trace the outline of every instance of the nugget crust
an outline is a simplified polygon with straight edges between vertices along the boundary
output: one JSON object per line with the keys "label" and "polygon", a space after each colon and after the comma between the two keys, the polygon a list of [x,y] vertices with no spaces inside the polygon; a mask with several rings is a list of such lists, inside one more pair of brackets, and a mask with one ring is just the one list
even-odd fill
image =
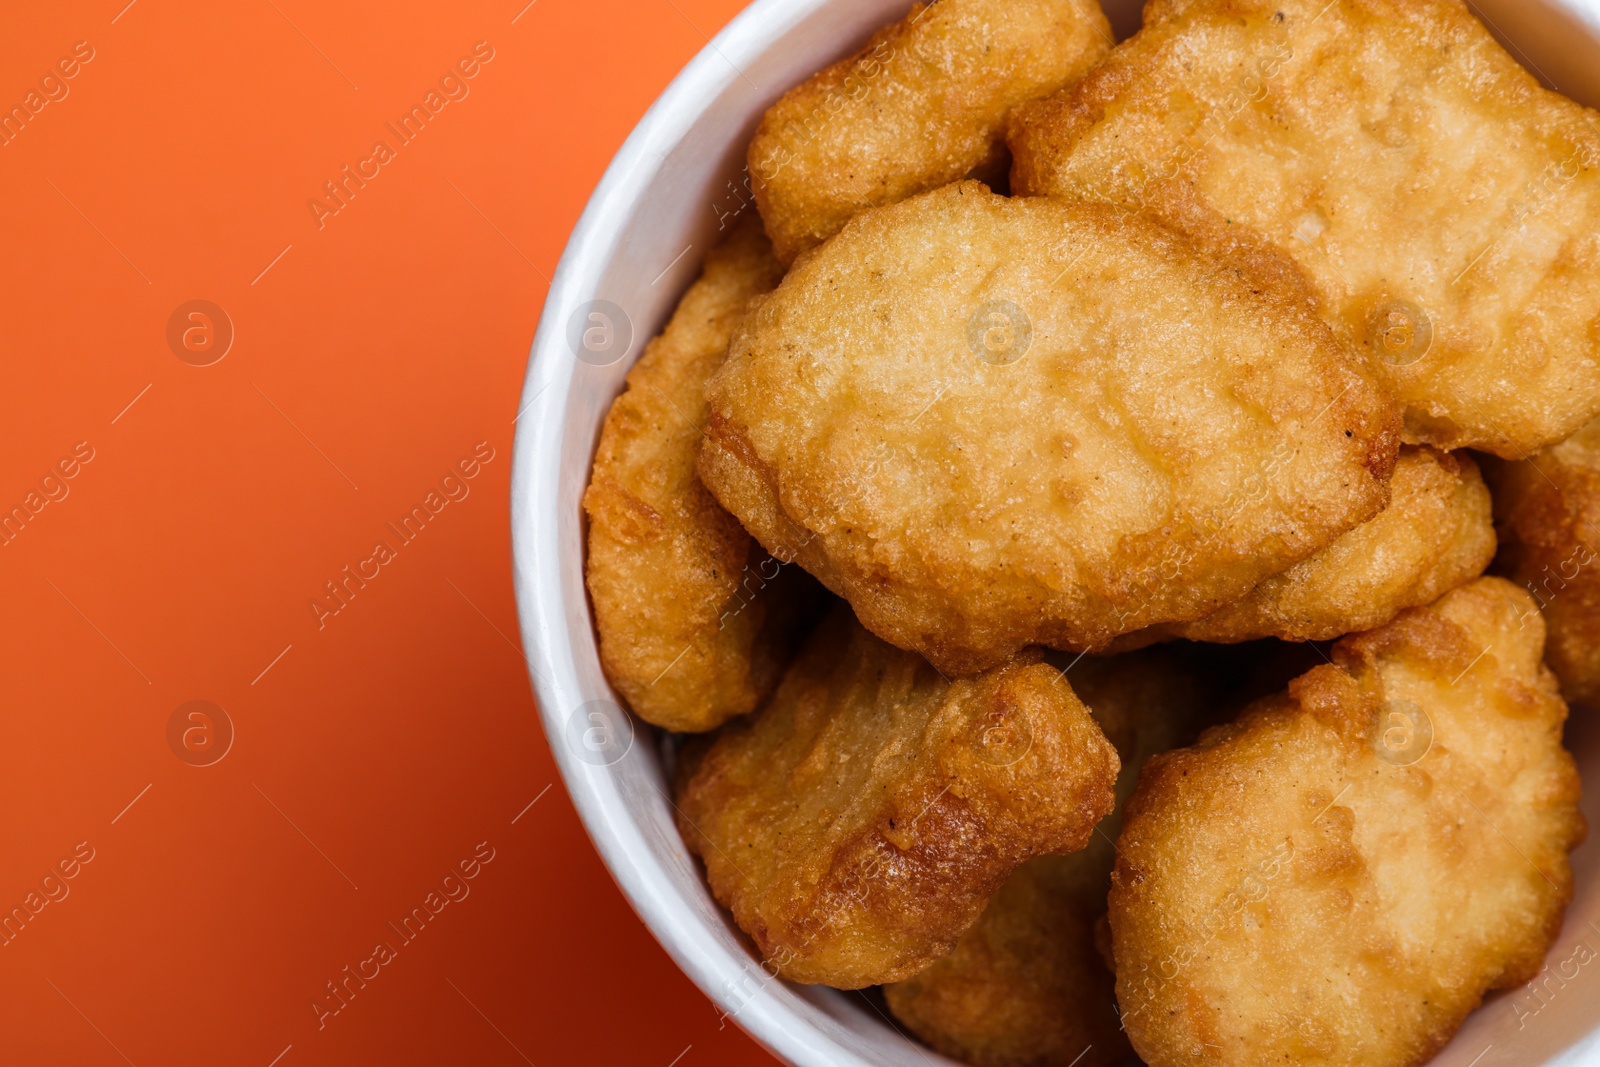
{"label": "nugget crust", "polygon": [[1082,849],[1096,823],[1111,809],[1119,764],[1115,751],[1056,670],[1029,656],[975,678],[948,683],[920,657],[892,648],[867,633],[841,604],[795,661],[771,701],[755,718],[729,726],[680,785],[677,806],[683,838],[705,863],[711,890],[755,943],[769,972],[800,982],[855,988],[907,978],[949,951],[1009,874],[1028,858]]}
{"label": "nugget crust", "polygon": [[860,53],[822,71],[784,95],[765,115],[748,152],[753,191],[779,258],[786,263],[839,231],[860,209],[889,203],[970,176],[1003,179],[1008,163],[1004,142],[1005,119],[1013,106],[1054,92],[1078,79],[1111,48],[1109,25],[1097,4],[1074,0],[944,0],[934,6],[914,5],[906,19],[880,30]]}
{"label": "nugget crust", "polygon": [[1152,628],[1156,632],[1130,635],[1132,639],[1152,639],[1157,635],[1220,643],[1237,643],[1270,636],[1290,641],[1326,641],[1386,624],[1405,608],[1428,605],[1448,591],[1479,576],[1495,556],[1496,544],[1490,495],[1475,462],[1466,453],[1442,453],[1429,448],[1408,446],[1402,450],[1390,485],[1391,503],[1384,511],[1312,557],[1261,583],[1249,595],[1201,620]]}
{"label": "nugget crust", "polygon": [[1566,697],[1577,704],[1600,705],[1600,561],[1595,548],[1600,545],[1600,420],[1596,420],[1566,441],[1521,462],[1492,464],[1485,469],[1493,484],[1502,548],[1498,566],[1513,580],[1527,589],[1541,605],[1549,631],[1545,660],[1560,680]]}
{"label": "nugget crust", "polygon": [[[933,1049],[979,1067],[1111,1067],[1133,1055],[1116,1017],[1112,975],[1096,949],[1096,924],[1104,915],[1121,815],[1115,811],[1101,823],[1085,849],[1070,856],[1044,856],[1026,862],[1006,882],[950,954],[912,978],[884,987],[887,1003],[898,1019]],[[1120,803],[1132,792],[1139,768],[1150,755],[1189,741],[1207,711],[1205,688],[1194,670],[1171,648],[1113,657],[1086,657],[1073,664],[1066,675],[1123,761],[1115,792]]]}
{"label": "nugget crust", "polygon": [[1150,1065],[1362,1065],[1404,1067],[1424,1062],[1446,1042],[1488,990],[1515,985],[1536,974],[1573,890],[1567,854],[1584,836],[1576,768],[1560,742],[1566,711],[1552,675],[1541,664],[1544,628],[1529,596],[1499,578],[1484,578],[1334,647],[1334,665],[1318,666],[1190,748],[1152,758],[1128,803],[1109,903],[1118,997],[1132,1045]]}
{"label": "nugget crust", "polygon": [[1177,0],[1151,5],[1144,28],[1076,87],[1014,112],[1009,141],[1015,155],[1012,187],[1022,193],[1094,196],[1153,211],[1199,238],[1248,248],[1266,244],[1293,258],[1310,277],[1322,315],[1371,353],[1374,366],[1404,407],[1408,440],[1517,457],[1567,437],[1600,411],[1600,270],[1600,116],[1541,88],[1455,0]]}
{"label": "nugget crust", "polygon": [[836,238],[801,261],[775,293],[754,303],[708,391],[713,415],[698,467],[703,481],[772,553],[798,561],[852,604],[866,626],[898,647],[919,650],[948,675],[985,670],[1028,643],[1092,650],[1147,624],[1201,618],[1320,549],[1382,508],[1398,445],[1399,417],[1350,352],[1312,315],[1193,249],[1181,236],[1110,206],[1051,198],[1007,199],[971,181],[861,214]]}
{"label": "nugget crust", "polygon": [[681,731],[705,730],[752,709],[778,682],[790,595],[784,588],[803,576],[781,575],[739,524],[703,487],[694,472],[695,453],[707,418],[702,386],[725,356],[729,338],[750,298],[775,286],[783,272],[752,217],[707,256],[703,275],[687,292],[663,334],[651,341],[607,415],[584,504],[589,520],[587,575],[606,676],[638,715],[655,724]]}

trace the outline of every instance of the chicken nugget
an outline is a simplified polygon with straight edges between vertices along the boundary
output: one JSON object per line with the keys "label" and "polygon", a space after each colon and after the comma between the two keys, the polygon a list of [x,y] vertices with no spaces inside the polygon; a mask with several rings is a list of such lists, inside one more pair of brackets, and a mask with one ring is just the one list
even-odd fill
{"label": "chicken nugget", "polygon": [[1145,27],[1075,87],[1015,110],[1010,126],[1015,192],[1091,196],[1156,213],[1197,239],[1265,264],[1287,257],[1306,272],[1319,313],[1369,353],[1372,365],[1404,408],[1407,440],[1515,457],[1566,438],[1600,411],[1600,229],[1600,116],[1546,89],[1512,59],[1459,0],[1176,0],[1149,5]]}
{"label": "chicken nugget", "polygon": [[[1102,822],[1084,850],[1069,856],[1043,856],[1026,862],[1006,882],[950,954],[912,978],[885,987],[886,1001],[897,1018],[933,1049],[979,1067],[1109,1067],[1133,1058],[1116,1016],[1112,975],[1096,949],[1096,923],[1104,914],[1121,814],[1115,811]],[[1178,649],[1164,648],[1112,657],[1086,657],[1071,665],[1066,676],[1119,753],[1121,768],[1115,791],[1119,804],[1132,792],[1140,765],[1151,755],[1189,741],[1207,716],[1210,694],[1204,681]]]}
{"label": "chicken nugget", "polygon": [[1018,103],[1050,94],[1077,80],[1112,47],[1110,28],[1096,0],[946,0],[930,6],[915,4],[906,19],[880,30],[860,53],[822,71],[784,95],[764,116],[747,154],[753,192],[777,254],[784,263],[835,234],[862,208],[888,204],[969,176],[1002,181],[1010,162],[1004,143],[1005,117]]}
{"label": "chicken nugget", "polygon": [[1090,652],[1148,624],[1201,618],[1326,546],[1382,509],[1399,444],[1398,412],[1324,323],[1274,292],[1256,289],[1231,264],[1200,254],[1180,235],[1109,205],[1052,198],[1010,199],[969,181],[863,214],[797,266],[774,293],[755,302],[707,390],[713,412],[698,464],[703,482],[770,552],[799,562],[853,605],[866,627],[898,647],[919,651],[949,675],[992,667],[1028,643]]}
{"label": "chicken nugget", "polygon": [[1132,647],[1165,637],[1232,644],[1270,636],[1289,641],[1322,641],[1381,626],[1406,608],[1423,606],[1481,574],[1495,556],[1496,544],[1490,495],[1475,462],[1468,456],[1409,446],[1402,449],[1390,484],[1391,504],[1375,518],[1349,532],[1316,555],[1261,583],[1249,595],[1200,620],[1159,626],[1120,640]]}
{"label": "chicken nugget", "polygon": [[1594,546],[1600,545],[1600,420],[1595,420],[1571,438],[1521,462],[1487,464],[1485,470],[1493,487],[1502,547],[1497,568],[1532,594],[1543,612],[1549,633],[1545,660],[1560,680],[1565,697],[1575,703],[1600,706],[1600,566]]}
{"label": "chicken nugget", "polygon": [[1013,869],[1034,856],[1077,851],[1111,808],[1119,763],[1114,749],[1058,672],[1032,653],[977,678],[948,682],[920,657],[890,647],[864,631],[842,603],[814,635],[760,714],[729,726],[679,783],[677,806],[683,839],[704,862],[713,894],[755,943],[770,973],[797,981],[853,989],[908,977],[948,952]]}
{"label": "chicken nugget", "polygon": [[1568,853],[1584,836],[1575,763],[1561,745],[1566,706],[1541,658],[1545,630],[1529,596],[1501,578],[1481,578],[1383,627],[1339,641],[1331,664],[1316,667],[1230,724],[1208,731],[1195,747],[1152,757],[1127,805],[1108,907],[1122,1020],[1135,1049],[1152,1067],[1286,1064],[1406,1067],[1422,1063],[1445,1044],[1487,991],[1523,983],[1537,973],[1573,892]]}
{"label": "chicken nugget", "polygon": [[707,256],[703,275],[687,292],[664,332],[649,343],[605,421],[584,505],[589,518],[587,574],[605,674],[637,714],[651,723],[681,731],[707,730],[751,710],[775,687],[809,596],[806,576],[769,558],[703,487],[694,472],[695,453],[707,418],[702,386],[725,356],[729,337],[750,298],[775,286],[782,271],[752,215]]}

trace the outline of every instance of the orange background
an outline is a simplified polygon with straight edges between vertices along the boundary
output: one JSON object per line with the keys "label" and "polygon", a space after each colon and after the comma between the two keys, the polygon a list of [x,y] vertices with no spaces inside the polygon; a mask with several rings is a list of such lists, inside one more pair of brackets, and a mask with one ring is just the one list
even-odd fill
{"label": "orange background", "polygon": [[[468,0],[451,3],[103,0],[8,6],[0,36],[0,106],[21,105],[80,40],[94,52],[0,151],[0,225],[6,255],[0,305],[0,511],[23,507],[1,546],[0,910],[25,909],[0,951],[0,1058],[9,1063],[213,1065],[623,1063],[660,1067],[772,1062],[681,976],[617,893],[573,814],[540,731],[519,647],[510,577],[508,484],[518,391],[549,275],[589,193],[625,136],[669,80],[742,5],[737,0]],[[192,299],[220,306],[235,333],[224,359],[196,367],[168,347],[168,318]],[[494,55],[404,148],[387,129],[482,40]],[[483,441],[494,455],[404,548],[389,530]],[[307,204],[384,138],[397,152],[337,213],[319,218]],[[320,623],[311,602],[383,539],[398,555]],[[383,939],[398,951],[321,1026],[312,1004]],[[223,733],[219,720],[169,743],[169,719],[192,699],[220,706],[235,734],[222,760],[198,767]],[[441,879],[476,850],[494,857],[445,902]],[[410,944],[391,928],[433,893],[438,912]],[[83,441],[94,454],[70,479],[43,479]]]}

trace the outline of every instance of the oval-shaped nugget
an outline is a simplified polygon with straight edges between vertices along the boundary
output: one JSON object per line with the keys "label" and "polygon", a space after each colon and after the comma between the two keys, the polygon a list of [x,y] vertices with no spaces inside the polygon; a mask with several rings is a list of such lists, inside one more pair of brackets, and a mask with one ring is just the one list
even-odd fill
{"label": "oval-shaped nugget", "polygon": [[1081,850],[1097,822],[1111,810],[1119,764],[1115,751],[1057,670],[1030,655],[976,678],[949,682],[919,657],[874,639],[841,604],[797,658],[769,704],[749,720],[731,725],[679,781],[677,807],[683,839],[704,862],[712,892],[756,944],[770,972],[800,982],[855,988],[907,978],[949,951],[1008,875],[1032,856]]}
{"label": "oval-shaped nugget", "polygon": [[707,417],[703,383],[725,357],[728,341],[750,298],[773,287],[783,274],[753,215],[708,254],[702,277],[688,290],[664,332],[650,342],[606,418],[584,503],[589,520],[586,578],[595,613],[602,663],[608,679],[642,719],[678,731],[703,731],[753,709],[775,686],[809,603],[817,600],[805,576],[770,559],[697,480],[693,463]]}
{"label": "oval-shaped nugget", "polygon": [[1051,198],[1009,199],[965,182],[863,215],[795,268],[775,293],[754,303],[708,391],[712,416],[698,465],[703,481],[772,553],[794,559],[851,602],[865,626],[898,647],[920,651],[948,674],[989,668],[1029,643],[1092,650],[1147,624],[1200,618],[1320,549],[1382,509],[1399,444],[1399,417],[1347,346],[1293,300],[1254,285],[1231,264],[1200,253],[1178,234],[1105,205]]}
{"label": "oval-shaped nugget", "polygon": [[[896,1018],[932,1048],[977,1067],[1115,1067],[1131,1060],[1132,1054],[1117,1017],[1111,972],[1097,947],[1097,925],[1104,918],[1121,812],[1112,812],[1083,850],[1068,856],[1041,856],[1021,866],[991,899],[978,922],[964,934],[952,952],[912,978],[884,987],[885,998]],[[1140,766],[1152,755],[1190,741],[1211,714],[1212,688],[1187,655],[1165,647],[1114,657],[1083,657],[1070,664],[1066,677],[1117,750],[1122,764],[1115,791],[1119,805],[1132,792]]]}
{"label": "oval-shaped nugget", "polygon": [[1495,508],[1503,547],[1497,567],[1536,597],[1550,632],[1545,656],[1569,700],[1589,706],[1600,705],[1600,420],[1595,420],[1571,438],[1524,461],[1487,464],[1486,470],[1495,491]]}
{"label": "oval-shaped nugget", "polygon": [[1011,133],[1014,193],[1097,197],[1153,212],[1201,239],[1242,248],[1262,244],[1309,275],[1321,313],[1362,348],[1404,409],[1408,440],[1451,449],[1473,447],[1516,459],[1566,437],[1600,412],[1600,183],[1600,115],[1538,85],[1460,0],[1173,0],[1148,5],[1144,28],[1076,86],[1014,112]]}
{"label": "oval-shaped nugget", "polygon": [[1247,596],[1198,621],[1158,626],[1120,640],[1117,647],[1141,645],[1164,637],[1223,643],[1239,643],[1269,636],[1289,641],[1323,641],[1384,625],[1406,608],[1423,606],[1481,574],[1495,556],[1496,543],[1490,495],[1475,462],[1465,453],[1441,453],[1427,447],[1403,447],[1390,484],[1391,502],[1379,515],[1349,532],[1316,555],[1262,582]]}
{"label": "oval-shaped nugget", "polygon": [[1151,1067],[1263,1065],[1406,1067],[1422,1063],[1446,1042],[1487,991],[1524,982],[1537,973],[1573,891],[1568,852],[1584,837],[1576,769],[1561,740],[1567,709],[1541,659],[1545,630],[1532,600],[1505,580],[1485,577],[1333,648],[1334,664],[1318,666],[1189,748],[1149,760],[1125,809],[1109,912],[1121,1015],[1133,1046]]}
{"label": "oval-shaped nugget", "polygon": [[786,263],[835,234],[862,208],[891,203],[969,176],[1003,180],[1009,160],[1004,143],[1005,120],[1012,107],[1072,84],[1110,50],[1112,39],[1107,21],[1094,0],[945,0],[931,5],[915,4],[906,19],[880,30],[860,53],[820,72],[784,95],[764,116],[748,152],[753,191],[778,257]]}

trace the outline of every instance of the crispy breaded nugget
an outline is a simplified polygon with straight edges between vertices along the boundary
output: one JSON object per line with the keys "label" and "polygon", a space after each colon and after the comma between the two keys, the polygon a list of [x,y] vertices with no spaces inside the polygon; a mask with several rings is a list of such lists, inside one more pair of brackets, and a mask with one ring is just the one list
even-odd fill
{"label": "crispy breaded nugget", "polygon": [[893,1014],[907,1029],[934,1050],[977,1067],[1109,1067],[1131,1057],[1131,1050],[1119,1027],[1113,992],[1113,977],[1095,948],[1095,923],[1104,913],[1110,866],[1088,861],[1074,856],[1042,856],[1029,861],[1012,874],[950,954],[912,978],[884,987],[885,998]]}
{"label": "crispy breaded nugget", "polygon": [[1105,205],[1050,198],[1007,199],[969,181],[864,214],[795,268],[776,292],[754,303],[708,393],[713,414],[698,466],[703,482],[771,552],[797,560],[853,605],[865,626],[899,647],[920,651],[948,675],[981,671],[1030,643],[1090,651],[1147,624],[1202,617],[1320,549],[1382,509],[1398,445],[1398,417],[1392,405],[1322,322],[1271,292],[1256,291],[1228,264],[1202,256],[1173,232]]}
{"label": "crispy breaded nugget", "polygon": [[730,725],[680,785],[677,805],[683,838],[704,861],[713,893],[754,941],[770,972],[796,981],[854,988],[906,978],[949,951],[1011,871],[1034,855],[1080,850],[1097,822],[1112,809],[1117,754],[1056,670],[1030,655],[976,678],[948,683],[919,656],[892,648],[865,632],[841,603],[791,667],[770,703],[753,719]]}
{"label": "crispy breaded nugget", "polygon": [[1600,420],[1595,420],[1570,439],[1521,462],[1488,464],[1485,468],[1495,492],[1495,508],[1502,541],[1499,569],[1531,592],[1542,609],[1549,633],[1545,660],[1560,680],[1566,699],[1587,705],[1600,704],[1600,563],[1595,548],[1600,545]]}
{"label": "crispy breaded nugget", "polygon": [[1074,88],[1013,113],[1014,192],[1100,197],[1157,213],[1201,240],[1269,264],[1273,254],[1290,257],[1309,275],[1321,314],[1370,352],[1373,364],[1404,407],[1408,440],[1515,457],[1564,439],[1600,410],[1600,182],[1600,116],[1544,89],[1500,47],[1460,0],[1177,0],[1148,7],[1145,28]]}
{"label": "crispy breaded nugget", "polygon": [[[899,1020],[934,1049],[979,1067],[1108,1067],[1132,1058],[1116,1014],[1112,976],[1095,948],[1095,925],[1105,912],[1120,816],[1116,811],[1101,823],[1085,849],[1070,856],[1045,856],[1028,861],[1011,876],[950,954],[910,979],[885,987],[887,1003]],[[1071,665],[1067,678],[1118,751],[1122,764],[1116,788],[1119,803],[1132,792],[1139,767],[1151,755],[1189,741],[1208,711],[1207,686],[1178,650],[1163,648],[1114,657],[1087,657]]]}
{"label": "crispy breaded nugget", "polygon": [[1391,503],[1384,511],[1312,557],[1261,583],[1247,596],[1195,622],[1167,624],[1121,639],[1129,645],[1170,637],[1234,644],[1270,636],[1289,641],[1329,640],[1385,624],[1406,608],[1422,606],[1481,574],[1495,556],[1496,544],[1490,496],[1474,461],[1464,453],[1441,453],[1427,447],[1402,448],[1391,484]]}
{"label": "crispy breaded nugget", "polygon": [[764,116],[747,154],[753,192],[778,256],[785,263],[835,234],[862,208],[892,203],[969,176],[1003,181],[1008,164],[1004,138],[1006,116],[1016,104],[1050,94],[1077,80],[1109,51],[1113,38],[1096,0],[944,0],[933,5],[914,4],[906,18],[879,31],[860,53],[822,71],[784,95]]}
{"label": "crispy breaded nugget", "polygon": [[697,480],[693,464],[707,416],[702,386],[725,356],[729,337],[750,298],[773,287],[783,274],[753,216],[734,229],[727,242],[708,253],[702,277],[689,289],[664,332],[649,344],[607,416],[584,503],[590,521],[587,572],[606,676],[640,717],[680,732],[706,730],[751,709],[775,687],[790,645],[805,576],[773,562]]}
{"label": "crispy breaded nugget", "polygon": [[1423,1062],[1445,1043],[1488,990],[1516,985],[1536,974],[1573,891],[1567,854],[1584,836],[1576,770],[1560,739],[1567,710],[1541,657],[1545,629],[1528,596],[1504,580],[1486,577],[1453,591],[1429,608],[1409,610],[1385,628],[1346,638],[1333,648],[1335,665],[1318,666],[1190,748],[1151,758],[1126,809],[1109,910],[1122,1019],[1135,1049],[1153,1067],[1289,1064],[1406,1067]]}

